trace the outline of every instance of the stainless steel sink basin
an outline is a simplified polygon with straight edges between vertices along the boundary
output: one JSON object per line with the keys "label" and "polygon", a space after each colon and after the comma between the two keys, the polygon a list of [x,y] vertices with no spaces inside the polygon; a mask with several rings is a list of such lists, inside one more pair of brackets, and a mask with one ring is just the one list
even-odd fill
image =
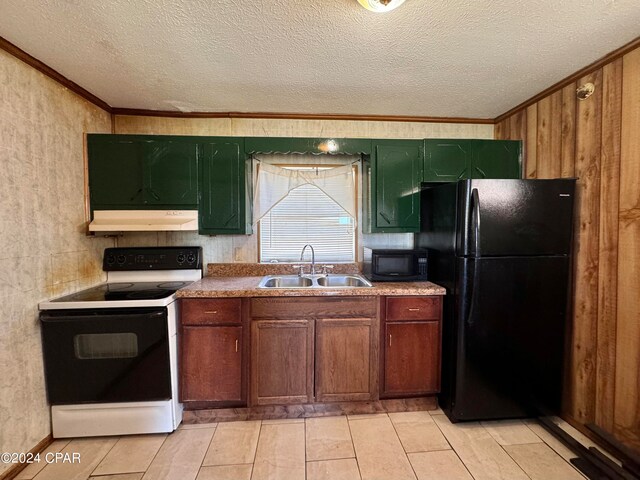
{"label": "stainless steel sink basin", "polygon": [[373,286],[367,280],[357,275],[330,275],[332,276],[321,277],[317,279],[317,284],[321,287],[342,288],[369,287]]}
{"label": "stainless steel sink basin", "polygon": [[313,285],[312,278],[300,277],[296,275],[283,275],[281,276],[268,276],[263,278],[259,285],[260,288],[307,288]]}
{"label": "stainless steel sink basin", "polygon": [[287,275],[273,275],[263,277],[258,286],[260,288],[269,288],[294,289],[299,288],[303,289],[308,288],[314,289],[323,288],[345,288],[372,287],[372,284],[362,277],[358,275],[331,275],[323,276],[319,275],[309,276]]}

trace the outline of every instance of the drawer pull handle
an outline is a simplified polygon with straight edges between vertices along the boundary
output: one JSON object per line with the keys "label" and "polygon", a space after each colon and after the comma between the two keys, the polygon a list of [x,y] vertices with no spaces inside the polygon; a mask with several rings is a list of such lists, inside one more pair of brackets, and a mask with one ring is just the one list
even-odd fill
{"label": "drawer pull handle", "polygon": [[389,334],[389,347],[391,347],[392,343],[392,336],[393,335]]}
{"label": "drawer pull handle", "polygon": [[219,312],[217,311],[206,311],[203,313],[208,314],[216,314]]}
{"label": "drawer pull handle", "polygon": [[408,308],[409,311],[414,312],[420,311],[420,308]]}
{"label": "drawer pull handle", "polygon": [[235,342],[235,351],[237,354],[238,350],[238,339],[236,339]]}

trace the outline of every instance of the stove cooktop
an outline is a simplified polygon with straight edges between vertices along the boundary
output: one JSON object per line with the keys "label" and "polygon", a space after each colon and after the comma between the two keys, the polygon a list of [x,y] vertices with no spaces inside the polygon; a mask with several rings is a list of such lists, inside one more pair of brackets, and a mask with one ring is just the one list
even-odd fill
{"label": "stove cooktop", "polygon": [[52,302],[60,303],[75,302],[94,302],[138,300],[150,300],[161,299],[172,296],[179,289],[188,285],[193,282],[187,281],[169,281],[167,282],[146,282],[124,283],[114,283],[104,284],[69,295],[52,300]]}

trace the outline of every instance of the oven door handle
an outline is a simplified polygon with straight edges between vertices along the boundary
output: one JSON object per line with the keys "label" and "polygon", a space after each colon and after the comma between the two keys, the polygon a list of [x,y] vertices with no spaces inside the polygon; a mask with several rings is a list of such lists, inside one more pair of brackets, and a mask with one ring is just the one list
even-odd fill
{"label": "oven door handle", "polygon": [[101,320],[105,317],[113,315],[120,318],[133,317],[143,317],[151,319],[164,316],[165,312],[164,310],[141,312],[130,311],[125,313],[119,312],[116,308],[111,312],[104,312],[99,315],[89,315],[85,314],[81,315],[74,315],[72,310],[57,310],[41,311],[39,318],[42,323],[69,322],[80,322],[97,320]]}

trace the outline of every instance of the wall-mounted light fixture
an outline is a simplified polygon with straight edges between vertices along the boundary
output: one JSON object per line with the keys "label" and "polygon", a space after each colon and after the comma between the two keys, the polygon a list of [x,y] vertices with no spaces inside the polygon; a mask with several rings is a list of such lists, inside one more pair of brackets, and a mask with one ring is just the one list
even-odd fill
{"label": "wall-mounted light fixture", "polygon": [[358,0],[358,3],[368,10],[379,13],[391,11],[401,5],[406,0]]}
{"label": "wall-mounted light fixture", "polygon": [[585,100],[591,96],[594,92],[596,86],[592,83],[587,83],[583,85],[582,85],[576,89],[576,95],[579,101],[580,100]]}
{"label": "wall-mounted light fixture", "polygon": [[335,140],[331,139],[322,142],[318,144],[317,149],[324,153],[334,153],[338,151],[339,147],[338,143]]}

